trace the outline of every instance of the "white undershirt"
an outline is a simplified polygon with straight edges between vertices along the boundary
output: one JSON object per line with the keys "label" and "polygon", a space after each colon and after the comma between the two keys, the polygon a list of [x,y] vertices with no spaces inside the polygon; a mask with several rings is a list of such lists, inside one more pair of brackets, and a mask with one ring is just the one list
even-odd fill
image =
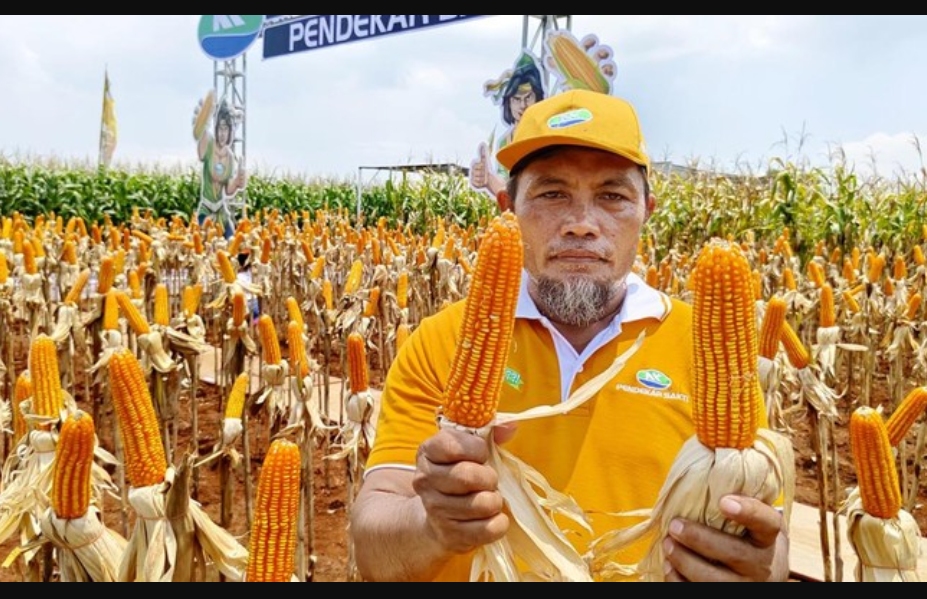
{"label": "white undershirt", "polygon": [[599,349],[606,345],[620,335],[623,322],[632,322],[647,318],[663,319],[671,308],[671,302],[660,292],[650,287],[638,276],[632,273],[627,277],[627,292],[620,311],[607,326],[594,337],[581,353],[577,352],[570,342],[565,338],[549,319],[542,315],[528,291],[529,277],[527,271],[523,271],[521,286],[516,312],[516,318],[539,321],[550,333],[553,339],[559,362],[561,385],[561,401],[567,401],[576,376],[582,371],[587,360]]}

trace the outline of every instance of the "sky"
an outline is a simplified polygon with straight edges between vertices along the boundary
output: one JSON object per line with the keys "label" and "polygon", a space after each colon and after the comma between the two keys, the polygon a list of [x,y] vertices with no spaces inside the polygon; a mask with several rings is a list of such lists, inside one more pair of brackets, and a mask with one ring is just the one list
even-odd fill
{"label": "sky", "polygon": [[[614,49],[617,66],[615,93],[636,105],[652,158],[684,164],[710,164],[727,171],[743,166],[760,170],[773,156],[821,164],[840,151],[861,171],[890,175],[921,168],[914,139],[927,140],[927,16],[574,16],[571,31],[578,37],[593,34]],[[262,61],[259,40],[248,54],[248,165],[266,174],[356,178],[357,167],[452,161],[467,166],[493,129],[502,130],[499,110],[482,92],[483,83],[510,67],[520,53],[523,15],[499,15]],[[199,16],[0,16],[0,155],[94,160],[97,153],[104,70],[108,68],[119,126],[116,162],[171,167],[196,161],[190,124],[197,101],[212,86],[212,63],[200,50],[196,36]]]}

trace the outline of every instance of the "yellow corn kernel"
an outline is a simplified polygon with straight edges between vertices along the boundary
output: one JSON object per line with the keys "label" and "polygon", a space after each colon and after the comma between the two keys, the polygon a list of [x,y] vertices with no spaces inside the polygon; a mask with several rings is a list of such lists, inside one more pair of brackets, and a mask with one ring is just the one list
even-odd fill
{"label": "yellow corn kernel", "polygon": [[20,404],[24,401],[32,397],[33,393],[32,380],[28,370],[20,373],[16,381],[14,389],[12,410],[13,414],[14,438],[14,444],[23,439],[28,433],[28,425],[20,409]]}
{"label": "yellow corn kernel", "polygon": [[893,297],[895,292],[895,285],[891,278],[885,278],[883,282],[883,294],[887,297]]}
{"label": "yellow corn kernel", "polygon": [[102,328],[106,331],[119,331],[119,306],[117,297],[118,291],[114,289],[110,289],[107,293],[104,300],[103,321]]}
{"label": "yellow corn kernel", "polygon": [[397,244],[393,237],[389,236],[386,239],[390,249],[391,253],[395,256],[400,256],[401,253]]}
{"label": "yellow corn kernel", "polygon": [[331,281],[327,278],[323,281],[322,288],[322,293],[324,302],[326,309],[330,311],[334,309],[333,294]]}
{"label": "yellow corn kernel", "polygon": [[310,274],[310,280],[317,280],[321,278],[323,274],[325,263],[325,258],[322,256],[320,256],[314,261],[312,270]]}
{"label": "yellow corn kernel", "polygon": [[839,247],[835,247],[830,256],[830,263],[834,265],[839,264],[842,256],[842,252]]}
{"label": "yellow corn kernel", "polygon": [[271,317],[267,315],[262,315],[259,319],[258,326],[262,344],[264,361],[270,365],[279,365],[281,361],[281,353],[279,341],[274,323]]}
{"label": "yellow corn kernel", "polygon": [[824,328],[829,328],[835,326],[836,322],[836,316],[834,298],[834,293],[832,287],[828,284],[824,284],[821,289],[821,301],[820,326]]}
{"label": "yellow corn kernel", "polygon": [[141,366],[133,354],[127,348],[113,354],[109,364],[109,375],[113,404],[118,418],[120,434],[124,449],[126,474],[131,486],[138,488],[150,486],[163,482],[167,464],[157,418]]}
{"label": "yellow corn kernel", "polygon": [[113,256],[107,256],[102,259],[100,270],[97,291],[100,295],[106,295],[111,288],[115,280],[115,268]]}
{"label": "yellow corn kernel", "polygon": [[442,222],[439,226],[431,244],[431,247],[437,249],[441,249],[445,242],[446,232]]}
{"label": "yellow corn kernel", "polygon": [[236,256],[240,253],[240,249],[242,242],[243,244],[244,237],[241,231],[236,233],[231,242],[228,249],[228,256],[232,257]]}
{"label": "yellow corn kernel", "polygon": [[123,228],[121,230],[122,250],[127,253],[131,250],[131,233],[123,224]]}
{"label": "yellow corn kernel", "polygon": [[887,433],[892,447],[897,447],[904,438],[917,419],[927,406],[927,388],[919,387],[910,392],[892,414],[886,424]]}
{"label": "yellow corn kernel", "polygon": [[137,270],[130,270],[128,276],[128,284],[132,299],[143,299],[143,294],[141,286],[141,281]]}
{"label": "yellow corn kernel", "polygon": [[350,295],[356,293],[360,288],[363,272],[363,263],[359,260],[355,260],[352,265],[350,272],[344,287],[344,295]]}
{"label": "yellow corn kernel", "polygon": [[793,291],[797,290],[797,286],[794,274],[791,268],[784,268],[782,275],[782,285],[786,290]]}
{"label": "yellow corn kernel", "polygon": [[867,276],[870,283],[874,284],[879,281],[882,275],[886,261],[884,255],[878,254],[880,255],[873,256],[870,262]]}
{"label": "yellow corn kernel", "polygon": [[247,582],[289,582],[294,572],[296,550],[300,493],[300,455],[298,445],[285,439],[277,439],[271,444],[261,470],[256,497],[249,549],[249,557],[246,576]]}
{"label": "yellow corn kernel", "polygon": [[288,336],[289,356],[292,368],[294,373],[301,378],[309,377],[310,371],[309,364],[303,337],[303,328],[296,320],[291,320],[288,326]]}
{"label": "yellow corn kernel", "polygon": [[373,238],[371,243],[372,253],[372,257],[374,265],[378,265],[382,264],[382,255],[380,242],[377,238]]}
{"label": "yellow corn kernel", "polygon": [[513,336],[515,309],[519,292],[523,255],[521,236],[515,217],[509,211],[493,220],[486,232],[480,245],[477,263],[465,309],[465,313],[444,397],[444,414],[451,421],[467,427],[480,428],[492,421],[495,415]]}
{"label": "yellow corn kernel", "polygon": [[920,308],[922,301],[922,295],[919,293],[915,293],[908,299],[906,311],[906,318],[909,320],[915,320],[917,314]]}
{"label": "yellow corn kernel", "polygon": [[266,265],[270,263],[272,252],[272,242],[270,236],[265,236],[262,241],[262,248],[260,260],[261,264]]}
{"label": "yellow corn kernel", "polygon": [[856,271],[852,265],[852,261],[849,259],[844,259],[842,275],[845,280],[849,284],[855,281],[856,277]]}
{"label": "yellow corn kernel", "polygon": [[250,379],[248,373],[242,373],[237,378],[230,393],[225,412],[225,418],[241,418],[249,389]]}
{"label": "yellow corn kernel", "polygon": [[408,300],[409,280],[407,271],[403,270],[399,275],[397,282],[397,293],[396,291],[398,309],[402,310],[408,307]]}
{"label": "yellow corn kernel", "polygon": [[95,441],[95,431],[92,418],[81,410],[66,418],[61,428],[57,445],[52,486],[52,506],[57,518],[68,520],[82,518],[88,511],[91,499],[91,475],[94,457]]}
{"label": "yellow corn kernel", "polygon": [[860,265],[861,256],[861,252],[859,247],[854,247],[851,253],[851,264],[854,271],[859,271]]}
{"label": "yellow corn kernel", "polygon": [[13,251],[14,255],[19,255],[24,253],[25,243],[25,239],[24,234],[22,230],[16,230],[13,235]]}
{"label": "yellow corn kernel", "polygon": [[1,219],[2,221],[2,231],[0,231],[0,238],[7,240],[11,239],[13,231],[13,220],[5,217]]}
{"label": "yellow corn kernel", "polygon": [[85,269],[78,276],[74,284],[69,291],[64,301],[64,305],[73,305],[75,306],[79,304],[85,287],[88,281],[89,281],[90,273],[89,269]]}
{"label": "yellow corn kernel", "polygon": [[201,256],[204,252],[204,246],[202,236],[199,231],[194,231],[192,238],[194,246],[194,251],[197,256]]}
{"label": "yellow corn kernel", "polygon": [[861,309],[859,304],[851,291],[844,291],[842,294],[843,299],[846,304],[848,309],[850,313],[855,314],[859,313]]}
{"label": "yellow corn kernel", "polygon": [[63,405],[63,396],[60,379],[57,352],[57,348],[54,341],[46,335],[40,335],[32,341],[29,358],[29,368],[33,386],[33,412],[38,415],[50,417],[58,417]]}
{"label": "yellow corn kernel", "polygon": [[138,277],[140,281],[143,281],[147,272],[148,267],[148,263],[140,263],[136,271]]}
{"label": "yellow corn kernel", "polygon": [[291,321],[295,321],[299,326],[301,331],[305,329],[305,323],[298,301],[293,297],[288,297],[286,302],[289,318]]}
{"label": "yellow corn kernel", "polygon": [[869,514],[878,518],[891,519],[896,517],[901,508],[902,502],[895,462],[885,424],[880,413],[868,407],[860,407],[851,415],[850,428],[851,446],[863,508]]}
{"label": "yellow corn kernel", "polygon": [[150,261],[150,246],[142,241],[139,245],[137,259],[138,263],[146,263]]}
{"label": "yellow corn kernel", "polygon": [[97,223],[93,223],[91,231],[91,235],[94,245],[99,245],[103,244],[102,231]]}
{"label": "yellow corn kernel", "polygon": [[9,279],[9,268],[7,260],[4,253],[0,251],[0,285],[6,284]]}
{"label": "yellow corn kernel", "polygon": [[29,275],[34,275],[38,273],[34,249],[31,244],[26,244],[23,251],[24,261],[23,261],[25,273]]}
{"label": "yellow corn kernel", "polygon": [[44,248],[44,244],[40,233],[30,239],[30,243],[33,249],[35,258],[44,258],[47,256]]}
{"label": "yellow corn kernel", "polygon": [[347,351],[351,391],[356,394],[366,391],[369,387],[368,378],[368,372],[366,350],[364,338],[359,334],[355,332],[350,334],[347,339]]}
{"label": "yellow corn kernel", "polygon": [[163,284],[158,284],[155,289],[154,306],[154,324],[165,327],[170,326],[170,315],[169,294],[167,286]]}
{"label": "yellow corn kernel", "polygon": [[406,341],[410,334],[409,326],[404,323],[397,326],[396,332],[396,336],[395,340],[396,344],[396,348],[397,354],[401,347]]}
{"label": "yellow corn kernel", "polygon": [[821,266],[816,261],[808,261],[808,275],[813,285],[817,288],[821,288],[825,282],[825,275]]}
{"label": "yellow corn kernel", "polygon": [[232,297],[232,307],[233,323],[234,327],[238,328],[244,323],[247,311],[246,300],[244,293],[241,291],[236,291]]}
{"label": "yellow corn kernel", "polygon": [[218,260],[219,270],[224,282],[227,284],[233,284],[236,280],[236,275],[229,258],[229,254],[222,250],[218,250],[216,255]]}
{"label": "yellow corn kernel", "polygon": [[149,323],[144,315],[143,316],[130,298],[123,292],[117,291],[115,295],[121,311],[125,316],[132,330],[138,335],[145,335],[151,332]]}
{"label": "yellow corn kernel", "polygon": [[659,273],[657,267],[653,265],[648,267],[646,275],[646,284],[653,288],[659,288]]}
{"label": "yellow corn kernel", "polygon": [[775,358],[779,348],[779,342],[783,323],[785,322],[785,316],[787,307],[785,302],[781,297],[775,296],[768,302],[761,329],[759,341],[759,352],[760,356],[771,360]]}
{"label": "yellow corn kernel", "polygon": [[748,261],[737,246],[721,242],[712,242],[702,250],[691,276],[695,297],[693,314],[694,358],[693,414],[697,436],[701,443],[710,449],[723,448],[743,449],[752,446],[755,440],[761,403],[761,393],[757,371],[758,359],[758,345],[754,301],[751,295],[751,273]]}

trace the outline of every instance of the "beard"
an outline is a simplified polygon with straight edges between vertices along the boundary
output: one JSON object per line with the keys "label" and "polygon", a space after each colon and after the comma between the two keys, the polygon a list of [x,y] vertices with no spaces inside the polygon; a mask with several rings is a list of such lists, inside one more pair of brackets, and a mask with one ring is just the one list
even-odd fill
{"label": "beard", "polygon": [[603,319],[613,310],[614,300],[620,296],[626,286],[625,280],[608,281],[582,277],[570,277],[561,280],[548,277],[540,277],[535,280],[536,290],[535,301],[541,313],[552,320],[572,327],[584,327]]}

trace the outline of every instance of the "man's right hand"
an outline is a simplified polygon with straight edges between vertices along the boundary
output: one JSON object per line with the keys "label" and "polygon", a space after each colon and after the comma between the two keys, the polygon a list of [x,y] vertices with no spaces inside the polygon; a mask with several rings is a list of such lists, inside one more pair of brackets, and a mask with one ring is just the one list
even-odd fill
{"label": "man's right hand", "polygon": [[485,440],[474,435],[451,430],[443,430],[419,446],[413,486],[425,509],[427,524],[436,541],[448,551],[462,554],[502,538],[509,528],[509,517],[503,513],[504,502],[497,488],[498,480],[496,472],[486,463],[489,458],[489,445]]}

